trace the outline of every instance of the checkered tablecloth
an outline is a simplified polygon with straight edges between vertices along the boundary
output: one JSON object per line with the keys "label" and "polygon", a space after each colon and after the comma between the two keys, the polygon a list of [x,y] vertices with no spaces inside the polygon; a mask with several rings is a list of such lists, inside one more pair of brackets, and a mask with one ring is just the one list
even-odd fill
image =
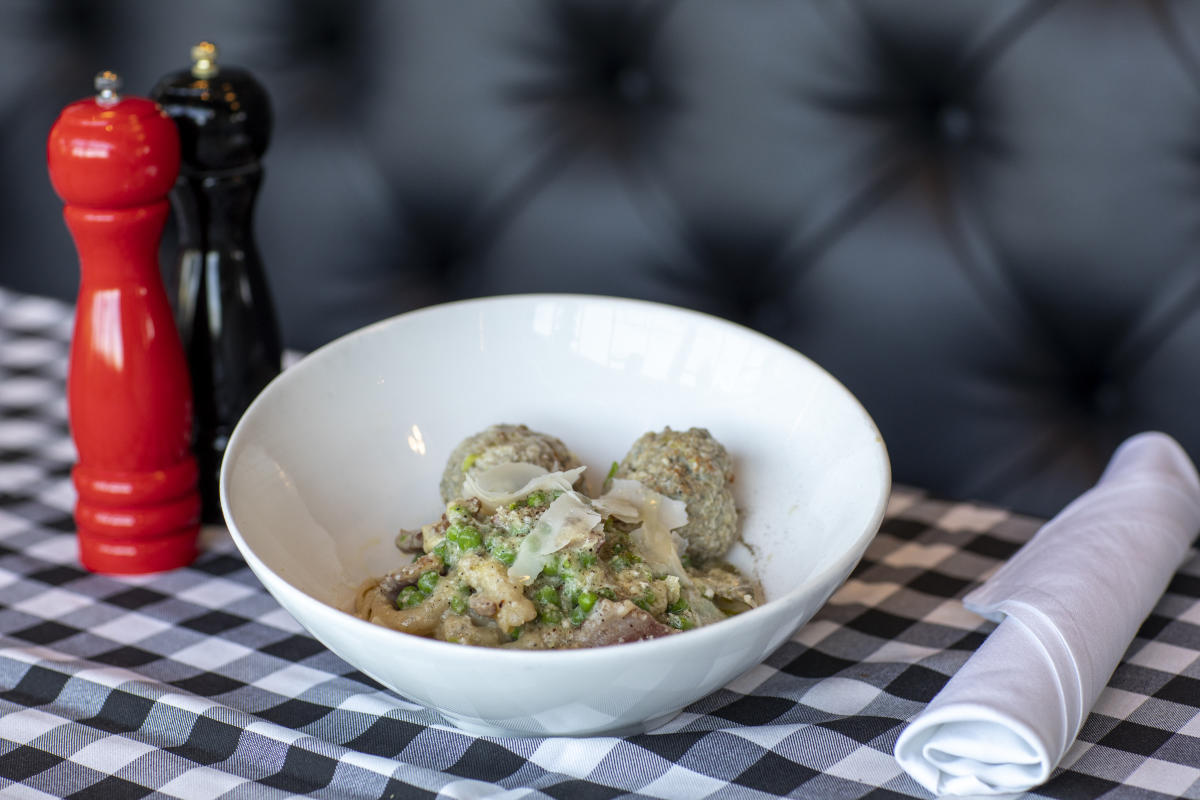
{"label": "checkered tablecloth", "polygon": [[[385,691],[309,637],[259,585],[222,529],[205,530],[203,554],[192,567],[158,575],[121,578],[90,574],[77,564],[69,470],[74,456],[65,420],[64,381],[71,321],[66,305],[0,290],[0,796],[23,798],[278,798],[295,796],[388,798],[892,798],[929,796],[893,761],[892,748],[900,731],[983,641],[992,626],[962,608],[958,598],[1031,536],[1039,522],[982,505],[946,503],[898,486],[881,530],[858,569],[821,612],[763,664],[692,706],[660,731],[622,739],[491,739],[459,733],[434,713]],[[1135,640],[1058,773],[1033,796],[1053,798],[1200,798],[1200,559],[1194,552]]]}

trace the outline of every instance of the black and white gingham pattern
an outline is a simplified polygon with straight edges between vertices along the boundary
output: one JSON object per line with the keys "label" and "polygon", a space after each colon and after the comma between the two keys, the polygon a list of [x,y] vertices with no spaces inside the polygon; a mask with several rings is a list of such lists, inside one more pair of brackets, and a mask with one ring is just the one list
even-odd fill
{"label": "black and white gingham pattern", "polygon": [[[386,692],[311,639],[261,588],[221,529],[207,530],[202,557],[191,567],[162,575],[119,578],[86,573],[76,562],[69,477],[73,454],[65,421],[64,382],[70,321],[66,306],[0,291],[0,796],[22,798],[278,798],[300,795],[358,798],[701,798],[892,798],[928,796],[895,762],[890,752],[900,731],[981,643],[991,626],[963,609],[957,599],[1033,534],[1038,522],[982,506],[941,502],[897,488],[884,525],[860,566],[817,617],[762,665],[691,707],[658,732],[624,739],[493,739],[472,737],[446,725],[437,715]],[[1144,626],[1056,776],[1033,796],[1052,798],[1200,798],[1200,557],[1192,556]]]}

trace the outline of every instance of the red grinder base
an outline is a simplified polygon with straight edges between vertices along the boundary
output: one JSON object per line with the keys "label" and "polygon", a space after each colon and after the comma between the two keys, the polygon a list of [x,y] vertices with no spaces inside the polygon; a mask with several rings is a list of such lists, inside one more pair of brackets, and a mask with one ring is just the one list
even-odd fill
{"label": "red grinder base", "polygon": [[120,538],[92,535],[80,530],[78,537],[80,559],[85,568],[94,572],[112,574],[138,574],[165,571],[189,565],[198,556],[197,541],[199,525],[194,528],[163,536],[148,538]]}

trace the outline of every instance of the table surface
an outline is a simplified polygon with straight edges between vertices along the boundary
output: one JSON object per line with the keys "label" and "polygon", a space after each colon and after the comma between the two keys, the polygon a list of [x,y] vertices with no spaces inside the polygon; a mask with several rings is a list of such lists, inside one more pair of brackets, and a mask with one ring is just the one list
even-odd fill
{"label": "table surface", "polygon": [[[723,797],[897,798],[930,796],[896,765],[891,749],[901,730],[982,642],[993,626],[963,609],[958,599],[1032,536],[1040,521],[982,505],[946,502],[897,486],[880,532],[855,572],[821,612],[763,664],[688,708],[663,729],[623,739],[493,739],[462,734],[432,712],[387,692],[313,640],[261,587],[222,528],[205,529],[202,556],[189,568],[151,576],[115,577],[87,573],[77,563],[69,472],[74,456],[65,419],[64,385],[71,320],[68,305],[0,290],[0,794],[6,797],[191,798],[320,796],[504,798]],[[1129,649],[1060,769],[1032,798],[1200,798],[1200,556],[1193,552]]]}

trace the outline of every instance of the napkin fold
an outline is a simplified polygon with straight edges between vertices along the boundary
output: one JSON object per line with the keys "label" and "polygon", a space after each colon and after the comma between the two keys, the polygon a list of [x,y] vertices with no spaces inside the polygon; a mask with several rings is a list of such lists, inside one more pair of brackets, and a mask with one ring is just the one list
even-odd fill
{"label": "napkin fold", "polygon": [[1067,506],[982,585],[964,597],[965,607],[1001,624],[900,736],[893,751],[901,767],[932,793],[942,795],[994,795],[1024,791],[1044,782],[1064,755],[1127,648],[1187,554],[1200,526],[1200,477],[1180,445],[1163,433],[1151,432],[1130,437],[1116,451],[1097,484]]}

